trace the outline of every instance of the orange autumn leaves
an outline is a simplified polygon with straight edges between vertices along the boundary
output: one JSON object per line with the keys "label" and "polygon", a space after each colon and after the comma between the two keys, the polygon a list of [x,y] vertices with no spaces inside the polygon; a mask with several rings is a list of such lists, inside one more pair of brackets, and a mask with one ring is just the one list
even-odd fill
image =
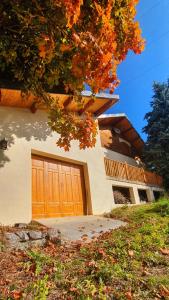
{"label": "orange autumn leaves", "polygon": [[83,0],[70,0],[72,1],[67,0],[63,0],[62,3],[66,8],[66,12],[68,23],[67,22],[68,26],[68,27],[72,27],[77,21],[80,15],[80,10],[82,3],[83,5]]}
{"label": "orange autumn leaves", "polygon": [[[56,56],[68,61],[67,65],[69,69],[62,70],[61,74],[67,76],[62,79],[64,83],[65,89],[70,91],[77,96],[84,89],[84,82],[88,84],[94,94],[102,90],[109,89],[110,93],[113,93],[115,88],[118,86],[120,81],[117,76],[117,69],[119,65],[126,57],[129,50],[133,50],[137,55],[143,51],[145,42],[141,36],[141,30],[138,22],[135,21],[137,0],[90,0],[86,1],[82,0],[53,0],[54,8],[61,8],[64,18],[65,25],[61,26],[62,37],[60,41],[55,39],[55,33],[48,29],[48,33],[41,34],[38,42],[39,54],[43,61],[51,62]],[[83,120],[77,116],[75,117],[64,110],[58,108],[59,112],[59,118],[52,118],[51,127],[61,135],[57,143],[57,145],[69,151],[71,140],[78,140],[80,148],[93,147],[96,141],[97,126],[91,115],[84,116]]]}
{"label": "orange autumn leaves", "polygon": [[[62,1],[62,4],[66,7],[67,25],[72,31],[72,35],[73,43],[79,51],[73,56],[72,63],[72,71],[75,77],[80,75],[86,83],[88,83],[94,92],[108,88],[109,88],[112,93],[119,83],[119,79],[117,77],[117,67],[126,57],[129,50],[133,51],[137,54],[141,53],[144,49],[145,42],[141,36],[141,30],[138,22],[135,21],[137,0],[112,0],[102,1],[94,0],[87,6],[83,0],[79,1],[73,0]],[[91,21],[89,17],[86,23],[87,14],[91,16]],[[76,34],[76,39],[73,38]]]}
{"label": "orange autumn leaves", "polygon": [[56,131],[60,134],[60,136],[57,142],[57,146],[64,148],[65,151],[69,151],[69,150],[71,146],[71,140],[75,140],[79,141],[79,148],[82,149],[93,147],[94,147],[96,142],[97,128],[97,124],[89,113],[85,113],[83,117],[84,118],[82,118],[64,110],[62,111],[61,112],[61,117],[57,119],[55,112],[53,111],[54,114],[51,114],[50,119],[52,129]]}

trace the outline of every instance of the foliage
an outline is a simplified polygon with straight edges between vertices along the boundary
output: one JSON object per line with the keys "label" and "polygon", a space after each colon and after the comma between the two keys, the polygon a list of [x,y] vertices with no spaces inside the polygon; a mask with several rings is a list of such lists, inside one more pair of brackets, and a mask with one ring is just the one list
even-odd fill
{"label": "foliage", "polygon": [[[45,265],[49,264],[51,260],[50,259],[47,255],[46,257],[43,253],[40,253],[36,251],[29,251],[28,254],[29,258],[31,262],[31,264],[33,267],[35,275],[36,276],[40,274]],[[28,268],[28,265],[27,266]]]}
{"label": "foliage", "polygon": [[169,218],[169,200],[165,198],[163,199],[159,202],[158,200],[157,203],[155,203],[153,208],[152,209],[154,212],[159,213],[160,213],[161,216],[168,216]]}
{"label": "foliage", "polygon": [[0,251],[1,251],[5,250],[5,246],[3,241],[0,240]]}
{"label": "foliage", "polygon": [[44,278],[36,280],[38,281],[34,283],[33,283],[32,287],[31,287],[33,291],[33,299],[36,300],[45,300],[47,299],[48,291],[49,290],[47,286],[48,276],[46,275],[45,274]]}
{"label": "foliage", "polygon": [[120,208],[113,209],[109,215],[111,218],[115,218],[115,219],[119,218],[125,221],[130,222],[141,222],[146,221],[149,216],[150,215],[154,217],[157,215],[161,217],[166,216],[166,217],[169,216],[169,198],[165,197],[164,198],[160,198],[157,202],[153,202],[150,206],[149,204],[143,205],[133,206],[129,208],[127,207],[129,206],[124,206]]}
{"label": "foliage", "polygon": [[155,203],[132,207],[118,208],[112,211],[112,217],[118,217],[129,222],[128,226],[103,234],[97,241],[86,244],[81,244],[77,243],[61,246],[49,244],[46,248],[28,252],[14,252],[10,253],[4,252],[0,253],[0,264],[4,264],[0,271],[1,279],[0,281],[1,299],[46,299],[53,300],[72,299],[91,300],[96,299],[107,300],[111,299],[120,300],[148,300],[160,299],[167,300],[169,296],[169,242],[168,238],[169,230],[169,224],[168,215],[161,214],[165,201],[167,204],[168,199],[163,199]]}
{"label": "foliage", "polygon": [[152,170],[163,176],[165,185],[168,190],[169,186],[169,120],[168,116],[169,112],[169,81],[166,83],[154,83],[153,88],[154,92],[153,99],[151,103],[151,108],[152,108],[151,112],[147,113],[145,117],[147,124],[144,128],[144,132],[148,135],[144,154],[146,163],[150,170]]}
{"label": "foliage", "polygon": [[58,145],[68,150],[72,139],[80,140],[80,148],[91,147],[95,144],[96,129],[96,125],[91,117],[89,125],[89,115],[84,119],[84,123],[76,115],[76,118],[65,110],[44,91],[48,90],[57,90],[59,87],[74,95],[80,106],[82,103],[80,93],[83,89],[84,82],[88,84],[94,93],[107,88],[112,92],[119,83],[116,72],[118,66],[125,58],[129,50],[140,54],[144,47],[144,41],[141,37],[141,31],[139,27],[139,23],[135,20],[137,0],[89,0],[85,1],[81,0],[48,0],[44,1],[38,0],[14,0],[2,0],[0,4],[0,31],[1,35],[0,48],[0,60],[1,86],[5,78],[8,81],[17,81],[22,86],[24,91],[30,91],[47,106],[50,112],[50,124],[52,128],[61,134]]}

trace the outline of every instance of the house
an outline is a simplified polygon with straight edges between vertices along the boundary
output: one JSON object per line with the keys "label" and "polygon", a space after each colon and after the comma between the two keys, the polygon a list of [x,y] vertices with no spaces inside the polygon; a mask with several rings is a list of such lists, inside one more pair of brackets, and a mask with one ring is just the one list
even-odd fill
{"label": "house", "polygon": [[[99,129],[101,141],[101,145],[104,153],[105,166],[107,179],[109,182],[110,187],[113,191],[113,196],[115,191],[118,191],[126,196],[130,203],[134,204],[138,204],[141,202],[153,201],[154,199],[159,197],[160,193],[163,191],[162,186],[162,178],[156,174],[145,170],[144,164],[140,161],[143,153],[144,142],[129,120],[125,114],[107,114],[99,116],[98,120],[99,124]],[[116,199],[114,199],[114,203],[116,203]]]}
{"label": "house", "polygon": [[[84,91],[82,95],[85,103],[84,108],[98,118],[99,131],[95,148],[80,150],[76,142],[72,143],[71,151],[67,152],[55,145],[59,134],[51,131],[48,125],[47,113],[44,107],[39,106],[35,113],[31,113],[34,99],[31,95],[26,100],[22,99],[20,90],[3,88],[1,89],[0,112],[0,141],[6,140],[7,144],[7,150],[3,146],[0,152],[0,223],[6,225],[12,225],[16,223],[29,222],[34,219],[94,214],[96,215],[110,211],[115,205],[112,191],[116,188],[127,188],[129,192],[132,203],[140,203],[138,189],[145,191],[149,201],[154,199],[153,191],[162,191],[162,179],[158,175],[148,172],[137,166],[133,156],[141,154],[144,143],[125,115],[103,115],[104,112],[118,101],[118,95],[98,94],[94,102],[90,103],[90,92]],[[80,114],[79,108],[71,97],[65,94],[52,94],[69,110]]]}

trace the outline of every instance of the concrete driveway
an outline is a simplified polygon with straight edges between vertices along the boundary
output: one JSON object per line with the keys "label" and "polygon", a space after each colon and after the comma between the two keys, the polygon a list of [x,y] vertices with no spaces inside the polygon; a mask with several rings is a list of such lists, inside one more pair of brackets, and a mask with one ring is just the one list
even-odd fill
{"label": "concrete driveway", "polygon": [[84,241],[88,242],[96,238],[103,233],[126,225],[127,224],[119,220],[114,220],[112,219],[99,216],[78,216],[74,217],[53,218],[45,219],[41,219],[37,221],[49,228],[49,233],[54,236],[58,236],[58,231],[62,241]]}

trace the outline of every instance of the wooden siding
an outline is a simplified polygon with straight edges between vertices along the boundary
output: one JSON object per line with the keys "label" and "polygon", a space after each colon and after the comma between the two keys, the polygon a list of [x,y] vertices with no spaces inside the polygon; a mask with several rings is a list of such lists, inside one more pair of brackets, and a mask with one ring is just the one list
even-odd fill
{"label": "wooden siding", "polygon": [[99,128],[102,130],[110,130],[110,134],[113,128],[116,128],[120,130],[120,137],[129,142],[136,153],[135,155],[139,156],[143,153],[142,152],[144,146],[144,142],[129,120],[125,114],[117,114],[113,115],[110,115],[101,117],[100,116],[98,120],[99,122]]}
{"label": "wooden siding", "polygon": [[[122,142],[118,139],[120,138],[124,139],[124,137],[123,136],[112,131],[111,127],[103,128],[104,127],[100,128],[101,143],[102,147],[104,147],[108,149],[116,152],[130,157],[135,157],[133,156],[139,155],[132,145],[130,147],[127,143],[123,142]],[[128,142],[127,139],[126,141]]]}
{"label": "wooden siding", "polygon": [[112,160],[105,158],[105,163],[106,175],[112,177],[116,179],[127,181],[144,183],[147,184],[155,186],[162,187],[163,183],[162,177],[154,173],[147,171],[142,168],[135,167],[122,162]]}

